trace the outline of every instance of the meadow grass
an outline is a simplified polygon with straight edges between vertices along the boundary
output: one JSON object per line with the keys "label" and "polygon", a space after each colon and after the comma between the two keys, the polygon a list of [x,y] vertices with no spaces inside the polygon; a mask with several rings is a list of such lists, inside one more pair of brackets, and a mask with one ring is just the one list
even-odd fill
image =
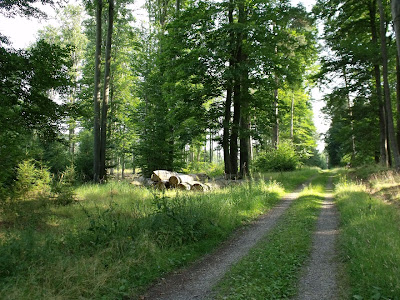
{"label": "meadow grass", "polygon": [[284,187],[295,185],[284,180],[299,182],[317,172],[317,170],[302,170],[291,175],[277,174],[270,174],[271,181],[257,180],[207,193],[179,193],[175,191],[161,193],[123,183],[112,182],[104,185],[85,185],[74,190],[79,200],[69,205],[58,205],[50,200],[27,200],[21,203],[0,206],[0,294],[2,299],[119,299],[138,296],[153,282],[167,273],[188,264],[213,249],[229,236],[234,230],[252,220],[273,207],[286,191]]}
{"label": "meadow grass", "polygon": [[232,268],[218,284],[215,291],[217,299],[287,299],[295,295],[302,265],[309,256],[311,249],[311,239],[324,195],[324,188],[328,177],[322,176],[314,180],[299,196],[286,212],[271,233],[254,247],[248,255]]}
{"label": "meadow grass", "polygon": [[380,175],[375,177],[375,181],[367,184],[351,182],[343,180],[336,185],[336,197],[341,219],[340,233],[338,246],[346,275],[345,283],[348,287],[344,297],[350,299],[400,299],[400,217],[398,208],[368,194],[372,185],[376,190],[383,187],[394,178]]}

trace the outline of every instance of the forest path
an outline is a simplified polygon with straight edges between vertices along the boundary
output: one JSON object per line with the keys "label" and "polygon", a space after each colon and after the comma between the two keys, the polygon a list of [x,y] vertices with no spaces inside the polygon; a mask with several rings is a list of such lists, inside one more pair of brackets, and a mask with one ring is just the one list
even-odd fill
{"label": "forest path", "polygon": [[248,253],[250,249],[274,227],[278,220],[289,207],[294,200],[298,198],[299,194],[314,178],[311,178],[305,183],[298,187],[295,191],[284,196],[277,206],[276,206],[267,213],[259,218],[251,225],[239,231],[229,240],[214,252],[208,255],[190,267],[173,274],[162,280],[147,291],[147,292],[141,299],[175,300],[206,299],[210,294],[212,288],[216,283],[228,271],[230,267]]}
{"label": "forest path", "polygon": [[295,300],[333,300],[338,299],[338,283],[337,285],[338,269],[337,258],[335,252],[336,241],[339,231],[338,232],[339,221],[338,212],[336,208],[332,194],[333,184],[331,177],[326,189],[325,197],[313,237],[313,246],[310,258],[303,270],[303,275],[300,280],[298,294]]}

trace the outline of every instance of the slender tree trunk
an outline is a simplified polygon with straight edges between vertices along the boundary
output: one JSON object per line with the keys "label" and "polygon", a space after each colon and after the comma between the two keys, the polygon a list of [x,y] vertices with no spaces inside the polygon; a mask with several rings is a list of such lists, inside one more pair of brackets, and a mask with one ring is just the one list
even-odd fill
{"label": "slender tree trunk", "polygon": [[400,169],[400,157],[394,128],[393,119],[392,106],[390,96],[390,91],[388,79],[388,58],[386,46],[386,39],[385,18],[382,0],[378,0],[380,16],[380,26],[381,44],[383,67],[384,95],[385,99],[386,115],[388,123],[387,122],[388,127],[387,127],[391,152],[393,156],[394,161],[394,165],[396,169]]}
{"label": "slender tree trunk", "polygon": [[233,70],[234,74],[233,93],[233,102],[234,110],[230,141],[230,149],[231,171],[231,178],[238,178],[238,143],[240,126],[241,112],[241,84],[240,71],[242,55],[242,33],[236,33],[235,38],[235,43],[236,47],[233,59],[234,59],[234,66]]}
{"label": "slender tree trunk", "polygon": [[105,62],[104,85],[101,121],[101,138],[100,161],[100,178],[101,180],[105,179],[106,175],[106,155],[107,123],[107,118],[109,98],[110,86],[111,60],[111,55],[112,35],[113,31],[114,9],[114,0],[109,0],[108,21],[108,25],[106,45],[106,58]]}
{"label": "slender tree trunk", "polygon": [[387,140],[387,135],[386,116],[382,94],[381,81],[380,69],[379,65],[375,65],[374,67],[376,87],[378,107],[379,109],[379,115],[380,137],[380,162],[382,165],[387,167],[389,163],[388,159],[389,157],[388,153]]}
{"label": "slender tree trunk", "polygon": [[229,127],[230,128],[231,113],[232,99],[232,90],[231,81],[228,85],[226,93],[226,98],[224,111],[223,132],[223,137],[222,144],[224,155],[224,170],[225,174],[231,174],[232,170],[231,168],[230,151],[229,147],[230,145],[230,141],[229,137],[230,133]]}
{"label": "slender tree trunk", "polygon": [[210,163],[214,162],[213,161],[213,136],[211,128],[210,131],[210,151],[209,156],[210,154],[209,158],[210,156]]}
{"label": "slender tree trunk", "polygon": [[[250,125],[249,110],[249,106],[247,100],[245,100],[242,102],[240,126],[241,127],[240,136],[240,175],[243,179],[245,177],[249,174],[250,154]],[[245,95],[242,96],[246,97]]]}
{"label": "slender tree trunk", "polygon": [[[384,166],[388,166],[388,155],[387,142],[386,123],[386,119],[382,94],[380,66],[378,62],[374,62],[374,73],[376,89],[376,102],[378,107],[379,115],[380,141],[380,163]],[[372,43],[378,47],[378,36],[376,22],[376,9],[377,5],[376,0],[374,0],[370,5],[369,9],[371,30]]]}
{"label": "slender tree trunk", "polygon": [[391,10],[394,27],[395,34],[396,36],[397,54],[400,58],[400,0],[391,0]]}
{"label": "slender tree trunk", "polygon": [[[277,87],[274,91],[274,101],[273,105],[274,123],[272,129],[272,146],[276,149],[278,148],[279,142],[279,115],[278,96],[278,89]],[[276,79],[276,82],[278,82],[278,79]]]}
{"label": "slender tree trunk", "polygon": [[[224,171],[227,177],[232,173],[230,148],[230,140],[229,136],[230,134],[231,116],[232,96],[233,91],[232,89],[233,81],[231,76],[229,73],[227,80],[226,94],[226,98],[224,110],[223,133],[223,137],[222,144],[224,156]],[[231,28],[230,37],[230,45],[232,48],[231,53],[231,57],[229,60],[228,70],[232,70],[233,66],[233,59],[234,55],[233,51],[234,39],[234,34]],[[228,13],[228,20],[230,25],[234,24],[233,23],[233,4],[232,0],[231,0]]]}
{"label": "slender tree trunk", "polygon": [[[353,162],[355,158],[356,154],[355,136],[354,131],[353,113],[352,108],[350,96],[348,90],[347,93],[347,106],[349,113],[348,111],[348,116],[350,120],[351,135],[352,145],[352,151],[351,162]],[[343,73],[345,84],[346,89],[349,90],[348,78],[347,75],[346,66],[344,66],[343,69]]]}
{"label": "slender tree trunk", "polygon": [[399,55],[396,55],[396,80],[397,78],[396,87],[396,113],[397,141],[398,145],[400,145],[400,64]]}
{"label": "slender tree trunk", "polygon": [[101,54],[102,32],[102,0],[96,0],[96,42],[95,63],[94,86],[94,145],[93,155],[94,155],[93,165],[94,179],[93,177],[94,182],[100,182],[100,113],[101,91],[101,85],[100,81],[101,71]]}
{"label": "slender tree trunk", "polygon": [[234,93],[233,97],[234,107],[233,121],[232,125],[230,141],[230,148],[231,170],[231,178],[238,178],[238,141],[239,135],[240,119],[241,109],[240,96],[240,92],[241,88],[239,80],[235,80],[233,91]]}
{"label": "slender tree trunk", "polygon": [[[243,50],[242,46],[240,60],[241,65],[240,72],[241,91],[240,96],[241,105],[240,126],[240,175],[243,179],[245,177],[249,174],[250,154],[250,121],[249,98],[250,96],[248,91],[249,87],[248,81],[249,81],[248,75],[247,60],[248,59],[247,54]],[[245,8],[244,1],[239,1],[239,10],[238,23],[245,25],[247,21],[247,13]],[[241,46],[247,38],[246,29],[240,36],[239,44],[240,42]]]}
{"label": "slender tree trunk", "polygon": [[176,14],[178,17],[179,15],[181,3],[181,0],[176,0],[175,6]]}
{"label": "slender tree trunk", "polygon": [[[388,130],[386,130],[386,144],[387,154],[388,162],[388,166],[391,167],[393,166],[392,154],[391,153],[392,150],[390,146],[390,139],[389,135]],[[387,117],[386,107],[385,110],[385,118],[386,116],[385,123],[387,129],[388,127],[388,125],[389,121]]]}
{"label": "slender tree trunk", "polygon": [[125,155],[123,152],[121,159],[121,178],[124,179],[125,177]]}
{"label": "slender tree trunk", "polygon": [[294,138],[294,95],[292,91],[291,104],[291,114],[290,131],[290,138],[293,142]]}

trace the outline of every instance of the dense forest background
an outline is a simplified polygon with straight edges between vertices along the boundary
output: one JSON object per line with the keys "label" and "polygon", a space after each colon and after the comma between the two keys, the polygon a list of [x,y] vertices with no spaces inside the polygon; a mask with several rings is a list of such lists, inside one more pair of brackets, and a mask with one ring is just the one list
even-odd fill
{"label": "dense forest background", "polygon": [[[78,180],[99,182],[117,174],[124,177],[128,170],[148,176],[153,170],[160,169],[191,172],[208,170],[228,178],[242,178],[253,172],[272,170],[291,170],[303,165],[325,166],[376,164],[400,166],[398,143],[400,139],[400,74],[394,26],[390,4],[382,0],[343,1],[335,0],[318,0],[311,13],[301,5],[294,6],[288,1],[234,0],[223,1],[149,0],[145,6],[148,16],[147,26],[137,25],[131,0],[112,0],[82,1],[81,5],[72,5],[61,1],[43,0],[38,2],[55,6],[59,25],[46,27],[39,32],[37,41],[26,49],[14,49],[6,36],[0,34],[0,146],[0,185],[3,196],[15,187],[17,179],[29,172],[40,178],[47,171],[60,180],[71,176]],[[325,137],[326,153],[321,154],[316,150],[318,137],[313,118],[310,91],[314,86],[326,86],[325,111],[332,123]],[[8,19],[20,15],[32,18],[44,18],[43,12],[33,6],[34,1],[7,1],[0,3],[0,13]]]}

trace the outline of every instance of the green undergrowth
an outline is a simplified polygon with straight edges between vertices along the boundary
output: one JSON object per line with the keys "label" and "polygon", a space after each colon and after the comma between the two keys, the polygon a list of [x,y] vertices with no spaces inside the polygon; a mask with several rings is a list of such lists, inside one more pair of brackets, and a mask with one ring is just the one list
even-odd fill
{"label": "green undergrowth", "polygon": [[295,295],[301,268],[311,251],[311,239],[324,195],[324,188],[328,176],[320,176],[301,192],[298,199],[290,206],[276,226],[268,236],[258,243],[256,247],[251,250],[249,254],[231,269],[217,286],[215,293],[217,299],[287,299]]}
{"label": "green undergrowth", "polygon": [[286,181],[302,181],[313,174],[318,174],[318,170],[295,171],[292,175],[270,174],[267,180],[251,181],[238,186],[234,186],[208,193],[179,193],[173,191],[162,194],[145,188],[140,188],[124,183],[111,183],[103,185],[86,185],[74,190],[79,200],[65,205],[56,205],[54,201],[38,200],[27,200],[19,205],[0,205],[0,294],[2,299],[121,299],[138,296],[153,282],[167,273],[188,264],[213,249],[230,235],[235,229],[246,224],[275,205],[291,185]]}
{"label": "green undergrowth", "polygon": [[336,185],[336,197],[341,218],[341,233],[339,241],[340,254],[347,274],[348,288],[347,295],[348,299],[400,299],[400,216],[398,208],[372,196],[368,193],[369,189],[365,184],[350,182],[343,180]]}

